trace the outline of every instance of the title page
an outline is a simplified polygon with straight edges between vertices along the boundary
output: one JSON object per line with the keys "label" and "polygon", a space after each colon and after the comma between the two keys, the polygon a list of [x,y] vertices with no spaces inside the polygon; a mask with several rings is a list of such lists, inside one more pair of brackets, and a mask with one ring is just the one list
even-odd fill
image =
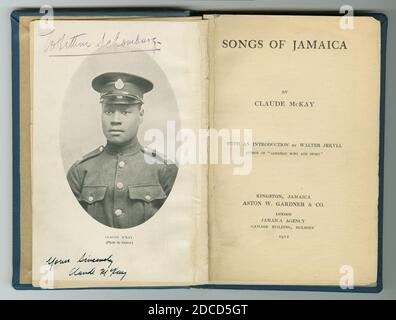
{"label": "title page", "polygon": [[379,106],[380,91],[380,23],[372,17],[353,17],[353,28],[342,28],[339,17],[303,16],[211,16],[211,100],[212,126],[219,131],[223,128],[251,129],[252,141],[232,140],[233,145],[240,148],[247,160],[251,159],[251,169],[236,176],[232,165],[212,166],[210,177],[210,282],[215,283],[312,285],[338,285],[347,279],[348,283],[355,286],[374,286],[377,280],[378,217]]}

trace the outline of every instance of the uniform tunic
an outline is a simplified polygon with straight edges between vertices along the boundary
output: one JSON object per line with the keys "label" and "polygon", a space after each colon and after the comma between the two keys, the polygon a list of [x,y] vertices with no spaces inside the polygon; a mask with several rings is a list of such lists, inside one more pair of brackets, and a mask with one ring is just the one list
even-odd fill
{"label": "uniform tunic", "polygon": [[[160,208],[165,201],[173,186],[178,169],[175,164],[167,162],[152,151],[142,147],[139,143],[125,148],[118,148],[108,144],[106,147],[101,147],[88,154],[70,168],[67,176],[69,184],[75,196],[81,205],[94,219],[107,226],[115,228],[129,228],[139,225],[151,218]],[[145,157],[149,157],[152,163],[148,163]]]}

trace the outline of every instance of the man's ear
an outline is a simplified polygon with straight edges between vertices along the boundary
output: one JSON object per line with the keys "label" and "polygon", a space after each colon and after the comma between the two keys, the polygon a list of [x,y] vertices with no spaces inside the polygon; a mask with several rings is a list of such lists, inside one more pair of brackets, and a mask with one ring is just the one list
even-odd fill
{"label": "man's ear", "polygon": [[139,124],[141,124],[143,122],[144,110],[145,109],[140,109],[139,112]]}

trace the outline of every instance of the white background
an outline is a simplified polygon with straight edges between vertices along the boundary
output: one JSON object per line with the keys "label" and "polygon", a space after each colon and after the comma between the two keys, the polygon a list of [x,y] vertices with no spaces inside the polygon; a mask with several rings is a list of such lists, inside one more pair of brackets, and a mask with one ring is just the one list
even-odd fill
{"label": "white background", "polygon": [[[1,152],[0,193],[1,197],[0,224],[0,299],[396,299],[396,234],[394,230],[396,226],[396,208],[392,199],[396,188],[396,153],[394,140],[396,136],[396,92],[393,88],[396,81],[396,45],[393,40],[396,34],[396,1],[392,0],[328,0],[324,1],[312,0],[299,1],[299,5],[294,0],[242,1],[161,1],[103,0],[35,1],[3,0],[0,4],[0,17],[1,79],[0,138]],[[11,287],[12,271],[12,110],[11,87],[11,33],[10,14],[14,9],[29,8],[37,8],[45,4],[57,7],[73,8],[84,7],[160,7],[212,11],[276,11],[297,10],[338,11],[340,6],[347,3],[357,10],[385,13],[389,18],[386,80],[385,163],[383,257],[383,272],[384,290],[379,294],[300,292],[250,290],[190,289],[122,289],[101,290],[17,291]]]}

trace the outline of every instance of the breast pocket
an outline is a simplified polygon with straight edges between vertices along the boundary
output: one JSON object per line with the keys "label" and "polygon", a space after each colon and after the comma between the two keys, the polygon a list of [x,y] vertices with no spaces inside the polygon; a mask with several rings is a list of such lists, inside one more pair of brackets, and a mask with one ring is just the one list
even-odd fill
{"label": "breast pocket", "polygon": [[103,204],[104,200],[107,190],[107,186],[83,186],[79,199],[80,202],[83,207],[88,213],[96,218],[103,213]]}
{"label": "breast pocket", "polygon": [[144,220],[151,218],[160,208],[164,202],[167,197],[161,185],[137,185],[128,187],[129,196],[129,200],[133,203],[134,202],[138,202],[143,204],[144,216]]}

